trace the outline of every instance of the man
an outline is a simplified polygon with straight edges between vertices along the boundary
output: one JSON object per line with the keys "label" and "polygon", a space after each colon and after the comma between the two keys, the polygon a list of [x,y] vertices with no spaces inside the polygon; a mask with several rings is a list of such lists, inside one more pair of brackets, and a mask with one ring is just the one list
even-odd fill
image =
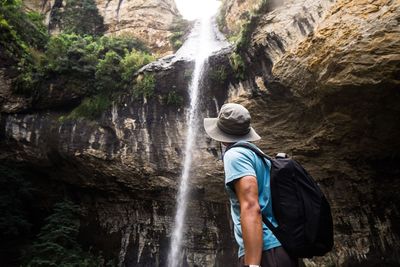
{"label": "man", "polygon": [[[235,238],[239,246],[239,266],[261,267],[293,267],[297,266],[297,259],[290,257],[282,247],[278,240],[262,221],[261,213],[266,216],[276,227],[277,223],[272,213],[272,209],[270,187],[270,161],[266,162],[249,149],[240,147],[233,147],[226,152],[224,156],[225,184],[226,189],[229,195],[231,206],[231,214],[234,225],[234,232]],[[204,118],[204,127],[208,135],[213,139],[228,147],[233,144],[239,142],[249,142],[258,140],[261,138],[250,125],[251,118],[248,110],[239,104],[230,103],[222,106],[217,118]]]}

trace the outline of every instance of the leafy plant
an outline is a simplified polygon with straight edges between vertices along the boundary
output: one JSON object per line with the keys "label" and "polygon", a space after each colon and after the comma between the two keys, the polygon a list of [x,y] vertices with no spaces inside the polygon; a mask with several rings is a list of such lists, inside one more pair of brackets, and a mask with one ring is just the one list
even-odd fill
{"label": "leafy plant", "polygon": [[4,240],[12,238],[13,239],[17,238],[22,235],[26,235],[30,232],[31,224],[28,219],[25,204],[31,200],[33,187],[32,189],[31,185],[24,176],[25,174],[15,168],[11,168],[6,166],[0,165],[0,239],[4,241]]}
{"label": "leafy plant", "polygon": [[137,78],[135,86],[133,88],[133,94],[135,98],[143,97],[148,98],[153,96],[156,83],[155,75],[151,74],[143,74],[145,75],[141,75]]}
{"label": "leafy plant", "polygon": [[99,35],[103,33],[105,29],[103,21],[103,17],[99,13],[96,4],[94,0],[66,0],[64,6],[54,6],[51,17],[50,26],[51,29],[59,28],[62,31],[66,33],[86,34],[95,35]]}
{"label": "leafy plant", "polygon": [[[7,60],[15,62],[15,66],[10,68],[11,70],[22,74],[20,79],[15,80],[15,84],[19,85],[23,88],[32,88],[35,86],[36,76],[30,75],[30,73],[41,58],[39,50],[42,49],[47,41],[48,36],[45,28],[42,22],[41,23],[42,16],[35,12],[31,12],[25,13],[21,1],[16,1],[11,0],[7,1],[2,1],[0,8],[0,57]],[[24,71],[28,69],[28,73]]]}
{"label": "leafy plant", "polygon": [[98,60],[99,50],[100,48],[96,42],[95,38],[91,36],[82,36],[75,34],[59,34],[61,35],[52,36],[49,41],[45,52],[46,58],[43,68],[45,71],[59,74],[64,73],[79,73],[79,75],[85,76],[94,74],[96,64]]}
{"label": "leafy plant", "polygon": [[217,16],[217,25],[220,31],[223,33],[227,34],[226,23],[225,16],[226,18],[227,10],[227,2],[229,1],[223,0],[222,3],[220,10]]}
{"label": "leafy plant", "polygon": [[[0,57],[5,57],[15,61],[15,69],[18,76],[13,81],[13,89],[14,93],[37,97],[48,93],[49,85],[61,80],[69,83],[60,90],[71,90],[80,97],[86,97],[79,106],[62,119],[84,117],[93,119],[99,116],[108,108],[115,93],[132,88],[132,84],[135,72],[155,59],[142,42],[127,36],[114,37],[104,36],[95,36],[99,30],[92,25],[98,22],[96,16],[87,20],[90,15],[96,14],[97,8],[93,0],[78,1],[70,0],[63,2],[65,4],[59,18],[65,32],[49,37],[42,22],[43,17],[39,13],[30,12],[26,13],[20,0],[0,0]],[[153,95],[155,82],[154,77],[145,77],[143,81],[138,83],[134,88],[135,96],[144,96],[149,97]],[[183,29],[186,24],[182,21],[176,24],[177,29]],[[55,8],[54,12],[61,12],[59,9]],[[82,26],[83,31],[77,31]],[[81,33],[89,33],[92,35],[85,35]]]}
{"label": "leafy plant", "polygon": [[25,12],[21,0],[0,0],[0,56],[2,55],[7,58],[17,61],[24,57],[28,63],[31,59],[29,53],[29,47],[39,49],[43,47],[47,41],[48,37],[45,27],[41,21],[42,16],[36,12]]}
{"label": "leafy plant", "polygon": [[108,51],[105,55],[104,59],[100,59],[96,67],[96,75],[95,73],[96,81],[96,86],[99,92],[106,92],[117,91],[121,89],[122,85],[120,77],[122,71],[120,63],[122,59],[115,51]]}
{"label": "leafy plant", "polygon": [[132,80],[134,73],[140,69],[143,66],[155,60],[155,57],[147,53],[139,51],[138,51],[134,49],[129,53],[127,53],[121,62],[121,66],[123,71],[122,75],[122,79],[129,84]]}
{"label": "leafy plant", "polygon": [[246,15],[246,19],[245,20],[241,26],[240,31],[238,37],[236,41],[236,51],[241,52],[243,52],[247,50],[251,37],[252,34],[256,28],[261,17],[268,11],[269,5],[269,1],[267,0],[261,0],[257,7],[258,8],[256,8]]}
{"label": "leafy plant", "polygon": [[245,72],[246,68],[245,63],[241,55],[235,52],[233,52],[230,56],[230,64],[235,73],[236,78],[242,80],[245,78]]}
{"label": "leafy plant", "polygon": [[181,107],[183,104],[183,97],[180,95],[174,90],[169,92],[168,93],[164,99],[165,103],[168,105],[172,106]]}
{"label": "leafy plant", "polygon": [[98,42],[101,47],[100,55],[103,55],[110,50],[114,51],[120,55],[121,56],[125,55],[127,51],[129,52],[133,50],[133,49],[147,53],[149,53],[149,51],[145,44],[139,40],[131,37],[132,36],[122,36],[124,35],[116,37],[104,36],[103,36],[98,39]]}
{"label": "leafy plant", "polygon": [[72,110],[72,112],[66,116],[59,117],[59,121],[62,122],[68,120],[72,120],[81,118],[85,118],[91,120],[97,119],[110,107],[112,102],[111,100],[111,96],[103,95],[104,94],[90,97],[84,99],[79,106]]}
{"label": "leafy plant", "polygon": [[174,50],[175,51],[176,51],[183,45],[184,37],[188,32],[190,26],[188,22],[182,18],[178,18],[176,19],[175,19],[170,30],[172,33],[169,39],[171,45]]}
{"label": "leafy plant", "polygon": [[80,212],[79,207],[70,201],[67,200],[54,205],[54,212],[45,219],[46,224],[42,228],[39,233],[36,240],[30,248],[29,253],[26,257],[26,267],[37,267],[41,266],[45,267],[72,266],[92,267],[102,266],[105,260],[100,256],[96,256],[89,252],[84,252],[77,240],[78,238],[80,224],[79,215]]}
{"label": "leafy plant", "polygon": [[185,33],[181,31],[177,31],[179,32],[173,32],[169,39],[172,46],[175,52],[176,51],[183,45],[183,40],[182,40]]}
{"label": "leafy plant", "polygon": [[[129,87],[134,73],[142,66],[154,60],[154,57],[145,51],[137,50],[143,45],[133,39],[110,37],[105,36],[98,38],[88,35],[82,36],[74,33],[68,34],[64,33],[51,37],[44,52],[36,51],[30,51],[32,58],[36,58],[30,64],[26,64],[26,60],[22,58],[19,64],[20,74],[15,82],[14,91],[18,93],[29,95],[40,90],[48,79],[53,79],[64,76],[71,80],[78,81],[82,85],[77,93],[90,95],[107,92],[110,93],[123,90]],[[67,86],[65,89],[70,90]]]}
{"label": "leafy plant", "polygon": [[225,66],[218,66],[213,69],[211,69],[210,73],[210,77],[212,81],[218,84],[222,84],[226,81],[227,77],[227,73],[226,68]]}

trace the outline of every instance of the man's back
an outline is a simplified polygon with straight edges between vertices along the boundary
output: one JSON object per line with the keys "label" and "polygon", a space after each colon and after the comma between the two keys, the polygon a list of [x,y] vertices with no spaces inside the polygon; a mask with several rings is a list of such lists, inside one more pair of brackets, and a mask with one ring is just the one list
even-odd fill
{"label": "man's back", "polygon": [[[262,218],[261,213],[266,215],[275,224],[272,214],[271,195],[269,185],[270,175],[269,166],[251,150],[244,148],[233,148],[225,153],[224,163],[226,178],[225,184],[230,197],[232,214],[232,218],[234,223],[235,237],[239,246],[239,266],[266,266],[297,267],[297,259],[290,257],[273,234],[262,222]],[[250,125],[251,117],[247,109],[241,105],[233,103],[229,103],[222,106],[217,118],[204,118],[204,127],[207,133],[211,138],[224,144],[233,144],[239,142],[251,142],[259,140],[261,138]]]}
{"label": "man's back", "polygon": [[[267,159],[267,163],[252,151],[242,147],[234,147],[227,151],[224,156],[225,181],[226,189],[229,195],[231,206],[231,214],[234,224],[235,238],[239,245],[239,257],[244,256],[244,251],[240,220],[240,207],[238,199],[233,188],[233,182],[245,176],[252,176],[256,177],[258,186],[258,196],[261,212],[265,216],[276,226],[277,224],[272,212],[272,206],[270,188],[270,163]],[[263,223],[263,250],[267,250],[282,245],[280,243],[268,228]]]}

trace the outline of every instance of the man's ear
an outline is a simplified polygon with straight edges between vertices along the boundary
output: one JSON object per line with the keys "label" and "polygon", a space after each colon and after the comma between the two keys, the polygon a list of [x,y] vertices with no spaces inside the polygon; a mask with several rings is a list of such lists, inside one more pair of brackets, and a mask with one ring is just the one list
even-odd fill
{"label": "man's ear", "polygon": [[223,144],[223,145],[227,147],[235,143],[220,142]]}

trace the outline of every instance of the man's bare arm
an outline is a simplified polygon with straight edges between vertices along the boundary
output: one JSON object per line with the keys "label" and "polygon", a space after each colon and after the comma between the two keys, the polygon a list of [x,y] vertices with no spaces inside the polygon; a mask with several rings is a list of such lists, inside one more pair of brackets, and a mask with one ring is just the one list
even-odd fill
{"label": "man's bare arm", "polygon": [[246,265],[252,264],[256,265],[260,265],[261,261],[263,242],[262,221],[261,216],[261,212],[258,200],[258,187],[256,177],[252,176],[245,176],[235,182],[234,186],[236,194],[240,203],[240,209],[241,225],[245,251],[245,257],[244,261]]}

